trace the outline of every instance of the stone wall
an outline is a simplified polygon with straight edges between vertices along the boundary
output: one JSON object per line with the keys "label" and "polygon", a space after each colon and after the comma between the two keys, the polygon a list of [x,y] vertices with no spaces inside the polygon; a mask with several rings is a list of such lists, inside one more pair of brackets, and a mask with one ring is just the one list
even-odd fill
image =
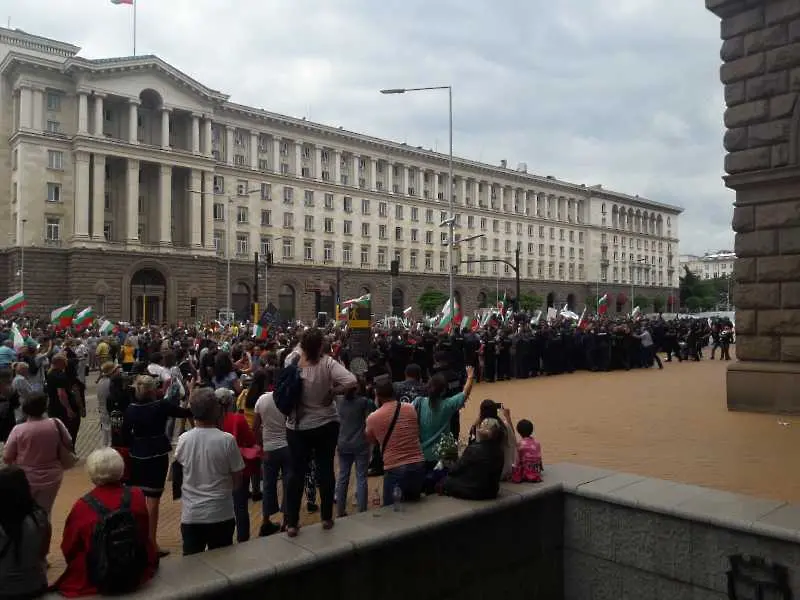
{"label": "stone wall", "polygon": [[[214,257],[189,257],[166,253],[150,253],[92,249],[65,249],[30,247],[25,250],[25,292],[29,303],[28,314],[45,315],[54,308],[76,300],[83,304],[96,304],[98,296],[105,296],[105,316],[119,320],[130,320],[130,279],[138,269],[151,267],[159,270],[167,281],[167,317],[171,322],[190,319],[191,298],[198,298],[198,316],[214,316],[227,303],[227,262]],[[313,286],[336,289],[337,273],[335,268],[280,264],[276,263],[269,271],[269,300],[277,306],[281,287],[288,284],[295,292],[295,315],[300,319],[310,322],[316,315],[315,294],[308,290]],[[359,296],[364,288],[373,294],[373,312],[383,315],[390,307],[390,273],[355,269],[340,269],[339,282],[342,300]],[[572,293],[576,312],[581,311],[587,298],[596,294],[596,288],[592,284],[523,280],[520,292],[540,296],[543,301],[552,293],[556,307],[564,306]],[[420,295],[428,288],[448,292],[448,278],[442,275],[402,273],[391,281],[393,287],[403,292],[402,308],[415,306]],[[478,307],[479,294],[483,293],[493,304],[497,288],[496,279],[472,277],[459,274],[455,280],[455,291],[460,295],[463,309],[469,313]],[[19,291],[20,250],[14,249],[0,254],[0,298]],[[231,263],[231,286],[234,294],[239,283],[244,284],[252,297],[254,274],[254,262],[236,260]],[[669,289],[639,288],[642,296],[668,298]],[[515,289],[514,279],[506,277],[499,281],[500,295],[506,289],[511,297]],[[629,293],[629,287],[600,287],[600,293]],[[259,303],[264,303],[263,267],[259,271],[258,290]]]}
{"label": "stone wall", "polygon": [[800,87],[800,0],[706,0],[707,7],[721,17],[722,57],[721,80],[725,87],[725,156],[726,184],[737,192],[732,226],[736,233],[735,302],[737,309],[737,362],[731,366],[728,378],[728,406],[733,409],[800,412],[800,399],[794,391],[800,383],[800,168],[798,152],[798,132],[800,113],[797,97]]}
{"label": "stone wall", "polygon": [[542,483],[534,485],[501,484],[500,497],[496,501],[471,502],[442,497],[427,498],[396,512],[387,507],[337,520],[334,529],[324,532],[319,525],[304,527],[296,539],[280,534],[189,557],[164,558],[155,579],[132,597],[157,598],[370,598],[409,600],[469,600],[524,597],[533,600],[585,600],[601,598],[726,600],[730,555],[743,554],[779,563],[788,569],[789,585],[796,598],[800,590],[800,507],[755,498],[573,464],[548,465]]}

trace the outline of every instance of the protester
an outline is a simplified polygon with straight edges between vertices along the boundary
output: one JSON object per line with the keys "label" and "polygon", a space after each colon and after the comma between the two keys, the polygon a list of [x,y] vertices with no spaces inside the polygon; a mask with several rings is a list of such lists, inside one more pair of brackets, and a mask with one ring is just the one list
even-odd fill
{"label": "protester", "polygon": [[499,491],[499,485],[503,469],[503,447],[501,437],[501,426],[498,419],[482,419],[476,430],[476,443],[469,445],[445,478],[442,487],[444,494],[458,498],[474,500],[488,500],[496,498]]}
{"label": "protester", "polygon": [[340,427],[337,451],[339,466],[336,489],[337,518],[346,516],[348,490],[351,472],[355,465],[356,489],[356,499],[359,512],[366,512],[368,502],[368,469],[370,457],[370,445],[366,435],[366,419],[373,406],[373,401],[366,396],[365,382],[361,380],[357,389],[337,398],[336,404],[340,422]]}

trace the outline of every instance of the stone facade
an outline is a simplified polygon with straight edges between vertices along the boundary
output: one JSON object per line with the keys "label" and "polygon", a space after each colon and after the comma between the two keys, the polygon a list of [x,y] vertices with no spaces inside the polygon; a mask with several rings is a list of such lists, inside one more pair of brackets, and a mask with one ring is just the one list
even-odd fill
{"label": "stone facade", "polygon": [[[220,309],[226,305],[227,287],[227,263],[214,257],[190,257],[165,254],[130,253],[91,249],[27,248],[24,257],[24,290],[29,303],[27,313],[45,316],[55,307],[77,300],[82,305],[90,305],[110,319],[129,321],[136,317],[133,305],[132,280],[138,271],[151,269],[160,273],[166,283],[164,317],[171,322],[215,317]],[[270,301],[280,308],[290,310],[296,318],[309,321],[315,317],[317,309],[331,312],[337,283],[337,269],[275,264],[268,272]],[[338,284],[342,299],[353,298],[369,290],[373,298],[373,311],[379,316],[389,311],[391,289],[395,290],[395,305],[399,307],[416,306],[418,298],[426,289],[448,290],[448,278],[438,275],[403,274],[392,279],[387,272],[339,269]],[[597,293],[595,286],[579,282],[571,283],[521,280],[521,293],[540,296],[544,302],[552,293],[552,304],[559,308],[568,303],[579,313],[588,299]],[[483,293],[491,304],[498,290],[513,297],[515,286],[513,277],[487,282],[486,278],[458,275],[454,289],[467,314],[478,308]],[[231,261],[231,278],[233,304],[240,316],[246,316],[253,289],[254,267],[253,262]],[[0,290],[4,298],[18,290],[21,255],[18,248],[0,254]],[[666,299],[670,290],[647,288],[640,292],[650,298],[656,293]],[[263,270],[259,271],[257,298],[263,307],[264,289]],[[600,293],[630,293],[627,286],[601,287]],[[288,298],[280,292],[290,286],[294,296],[293,305],[287,306]],[[318,300],[316,289],[327,290]]]}
{"label": "stone facade", "polygon": [[728,376],[728,404],[731,409],[800,412],[797,390],[800,383],[800,159],[798,152],[800,117],[797,96],[800,89],[800,0],[706,0],[706,6],[721,18],[722,57],[721,80],[725,87],[726,110],[724,120],[727,130],[724,137],[726,184],[737,193],[732,226],[736,233],[735,302],[737,309],[737,363],[731,365]]}

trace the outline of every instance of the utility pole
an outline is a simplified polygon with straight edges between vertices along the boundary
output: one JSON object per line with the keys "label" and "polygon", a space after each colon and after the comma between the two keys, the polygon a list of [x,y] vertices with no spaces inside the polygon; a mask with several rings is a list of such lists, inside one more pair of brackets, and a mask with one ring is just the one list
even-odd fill
{"label": "utility pole", "polygon": [[518,243],[516,247],[515,254],[515,299],[515,307],[514,305],[515,312],[519,312],[520,308],[520,292],[521,288],[520,279],[520,244]]}
{"label": "utility pole", "polygon": [[258,323],[260,314],[258,299],[258,286],[259,264],[259,256],[258,252],[254,252],[254,271],[253,296],[253,323]]}

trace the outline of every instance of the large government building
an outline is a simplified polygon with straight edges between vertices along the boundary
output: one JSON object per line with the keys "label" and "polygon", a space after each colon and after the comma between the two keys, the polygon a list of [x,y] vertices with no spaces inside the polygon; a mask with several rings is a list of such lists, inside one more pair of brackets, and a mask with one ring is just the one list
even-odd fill
{"label": "large government building", "polygon": [[[0,27],[0,126],[4,134],[0,146],[0,220],[0,289],[8,295],[24,288],[30,312],[43,314],[74,299],[113,319],[169,321],[210,318],[226,305],[230,287],[233,308],[243,317],[255,295],[263,307],[265,296],[287,316],[309,320],[319,311],[332,312],[337,285],[343,299],[371,291],[376,314],[412,305],[427,288],[447,290],[447,229],[439,227],[448,215],[448,157],[440,153],[240,105],[156,57],[140,56],[94,60],[78,57],[79,47]],[[453,184],[456,241],[462,262],[455,281],[456,294],[468,312],[514,289],[514,272],[497,258],[513,264],[519,249],[522,291],[580,311],[588,297],[609,292],[623,304],[627,293],[666,300],[678,287],[678,219],[681,208],[607,190],[528,173],[526,166],[491,165],[455,158]],[[254,254],[272,253],[272,265],[255,267]],[[399,260],[400,276],[390,277],[390,263]]]}

